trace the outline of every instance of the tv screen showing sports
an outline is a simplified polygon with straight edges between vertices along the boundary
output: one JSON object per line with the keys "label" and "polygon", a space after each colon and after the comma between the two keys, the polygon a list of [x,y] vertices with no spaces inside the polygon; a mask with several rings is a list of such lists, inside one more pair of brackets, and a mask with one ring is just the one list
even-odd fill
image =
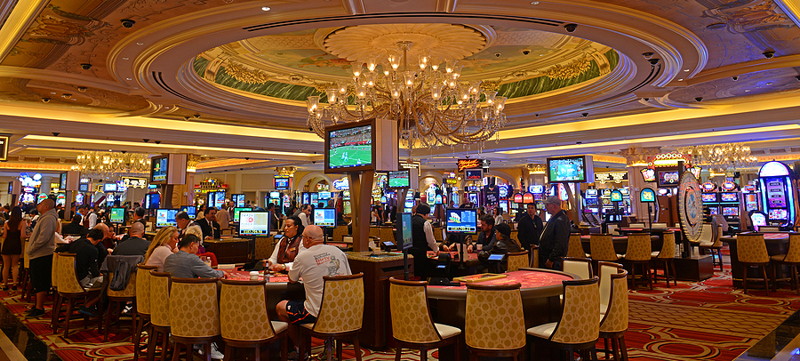
{"label": "tv screen showing sports", "polygon": [[156,209],[156,227],[160,227],[177,226],[176,219],[176,215],[179,210],[177,209]]}
{"label": "tv screen showing sports", "polygon": [[399,188],[410,187],[410,170],[400,170],[398,171],[390,171],[388,174],[388,186],[391,188]]}
{"label": "tv screen showing sports", "polygon": [[116,183],[105,183],[103,187],[103,191],[106,192],[115,192],[119,189],[118,188]]}
{"label": "tv screen showing sports", "polygon": [[446,209],[446,231],[450,233],[477,234],[477,210],[473,209]]}
{"label": "tv screen showing sports", "polygon": [[239,235],[252,237],[255,236],[265,236],[269,235],[269,213],[267,212],[244,211],[240,213],[239,226]]}
{"label": "tv screen showing sports", "polygon": [[182,206],[180,209],[180,211],[182,211],[186,212],[190,219],[192,219],[196,217],[196,206]]}
{"label": "tv screen showing sports", "polygon": [[253,211],[253,209],[249,207],[236,207],[232,210],[234,210],[233,217],[233,221],[235,222],[239,222],[241,212],[246,211]]}
{"label": "tv screen showing sports", "polygon": [[151,166],[150,183],[155,184],[166,184],[167,180],[168,167],[169,159],[166,155],[162,157],[155,157],[151,159]]}
{"label": "tv screen showing sports", "polygon": [[701,198],[702,202],[705,203],[717,202],[717,197],[716,193],[702,193]]}
{"label": "tv screen showing sports", "polygon": [[547,158],[547,174],[549,182],[590,182],[594,181],[593,165],[590,157],[586,156],[578,156],[580,157]]}
{"label": "tv screen showing sports", "polygon": [[667,171],[657,171],[657,183],[659,187],[672,187],[677,186],[680,180],[680,176],[679,171],[675,170],[671,170]]}
{"label": "tv screen showing sports", "polygon": [[647,168],[641,170],[642,176],[644,181],[647,182],[655,182],[656,180],[655,174],[655,170]]}
{"label": "tv screen showing sports", "polygon": [[730,192],[732,193],[720,193],[721,197],[721,202],[738,202],[738,194],[734,192]]}
{"label": "tv screen showing sports", "polygon": [[109,221],[112,223],[121,224],[125,223],[125,217],[126,213],[125,208],[111,208],[110,214],[109,217]]}
{"label": "tv screen showing sports", "polygon": [[283,177],[275,176],[274,181],[274,189],[279,190],[289,190],[290,188],[290,178],[286,177]]}
{"label": "tv screen showing sports", "polygon": [[336,227],[336,212],[334,208],[317,208],[313,210],[313,214],[314,224],[321,227]]}
{"label": "tv screen showing sports", "polygon": [[468,169],[464,171],[465,173],[465,179],[468,180],[482,180],[483,176],[483,173],[481,169]]}
{"label": "tv screen showing sports", "polygon": [[725,216],[737,216],[739,215],[739,211],[738,207],[723,207],[722,210],[722,214]]}
{"label": "tv screen showing sports", "polygon": [[374,164],[373,158],[374,150],[373,124],[365,124],[347,125],[340,127],[333,127],[327,130],[326,145],[326,168],[330,170],[347,170],[370,169]]}

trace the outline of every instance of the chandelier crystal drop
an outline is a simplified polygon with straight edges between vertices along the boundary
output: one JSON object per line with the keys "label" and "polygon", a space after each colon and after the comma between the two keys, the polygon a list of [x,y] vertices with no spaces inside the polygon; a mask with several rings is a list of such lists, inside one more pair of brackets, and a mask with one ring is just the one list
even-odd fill
{"label": "chandelier crystal drop", "polygon": [[307,102],[308,117],[307,126],[320,136],[324,138],[324,128],[329,125],[351,122],[374,118],[387,118],[398,121],[401,142],[408,148],[426,148],[439,146],[480,144],[495,135],[507,122],[504,110],[506,98],[497,95],[497,91],[488,88],[480,81],[471,82],[461,81],[461,66],[454,60],[445,61],[421,54],[413,65],[407,55],[414,43],[407,41],[399,41],[397,54],[390,54],[382,65],[374,58],[366,62],[356,61],[352,63],[353,81],[348,84],[343,83],[332,85],[325,89],[325,97],[311,96]]}
{"label": "chandelier crystal drop", "polygon": [[750,147],[740,143],[727,143],[721,144],[692,146],[678,149],[682,154],[692,155],[692,160],[695,165],[709,166],[712,170],[723,172],[728,169],[739,169],[751,167],[755,167],[758,161],[757,157],[751,155]]}
{"label": "chandelier crystal drop", "polygon": [[149,172],[150,162],[149,154],[94,151],[85,151],[78,155],[76,159],[76,165],[72,166],[72,170],[80,171],[84,175],[107,179],[117,175],[132,174],[141,174]]}

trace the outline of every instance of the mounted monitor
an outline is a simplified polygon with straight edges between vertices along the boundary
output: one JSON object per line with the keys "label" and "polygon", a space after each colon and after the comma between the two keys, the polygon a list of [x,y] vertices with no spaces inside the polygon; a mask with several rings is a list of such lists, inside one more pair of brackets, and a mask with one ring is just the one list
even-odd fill
{"label": "mounted monitor", "polygon": [[336,210],[333,208],[315,208],[313,211],[314,224],[321,227],[336,227]]}
{"label": "mounted monitor", "polygon": [[144,204],[146,209],[156,209],[159,207],[160,203],[160,194],[158,193],[149,193],[145,195],[145,199]]}
{"label": "mounted monitor", "polygon": [[186,212],[190,219],[192,219],[196,217],[196,206],[182,206],[180,209],[180,211],[182,211]]}
{"label": "mounted monitor", "polygon": [[241,212],[252,211],[253,211],[253,208],[247,207],[234,207],[233,212],[233,221],[235,222],[239,222],[240,218]]}
{"label": "mounted monitor", "polygon": [[105,183],[103,186],[103,191],[106,192],[117,192],[118,190],[117,184],[115,183]]}
{"label": "mounted monitor", "polygon": [[413,244],[412,237],[412,213],[405,212],[400,214],[400,222],[397,228],[397,233],[395,237],[396,242],[398,249],[405,250],[411,248]]}
{"label": "mounted monitor", "polygon": [[680,181],[681,173],[679,169],[670,169],[666,170],[656,170],[656,180],[658,187],[677,187]]}
{"label": "mounted monitor", "polygon": [[402,169],[404,170],[392,171],[388,172],[388,187],[397,189],[398,188],[409,188],[411,184],[410,181],[411,175],[409,169]]}
{"label": "mounted monitor", "polygon": [[276,175],[274,177],[274,189],[279,190],[290,190],[291,188],[291,180],[292,178],[288,176],[284,176]]}
{"label": "mounted monitor", "polygon": [[479,181],[483,179],[483,170],[481,169],[468,169],[464,170],[465,180],[470,181]]}
{"label": "mounted monitor", "polygon": [[446,231],[450,233],[472,234],[476,234],[478,229],[477,222],[477,209],[446,209]]}
{"label": "mounted monitor", "polygon": [[176,219],[176,214],[180,211],[177,209],[156,209],[156,227],[160,227],[177,226]]}
{"label": "mounted monitor", "polygon": [[264,236],[270,235],[269,222],[269,212],[264,212],[244,211],[240,213],[239,228],[239,236],[247,237]]}
{"label": "mounted monitor", "polygon": [[151,164],[149,184],[167,184],[167,177],[169,166],[169,156],[159,156],[151,158]]}
{"label": "mounted monitor", "polygon": [[125,224],[126,212],[125,208],[115,208],[111,208],[111,209],[109,217],[109,222],[113,224]]}
{"label": "mounted monitor", "polygon": [[245,205],[245,194],[232,194],[231,196],[231,200],[234,204],[234,207],[244,207]]}
{"label": "mounted monitor", "polygon": [[594,181],[593,162],[591,156],[576,156],[572,157],[547,158],[547,175],[549,183],[582,183]]}
{"label": "mounted monitor", "polygon": [[651,188],[643,188],[640,193],[640,202],[647,203],[651,203],[656,201],[656,196],[655,191]]}
{"label": "mounted monitor", "polygon": [[655,169],[645,168],[640,171],[645,182],[656,182]]}
{"label": "mounted monitor", "polygon": [[362,121],[331,126],[325,129],[325,173],[337,173],[372,170],[379,171],[396,171],[398,167],[399,154],[397,126],[397,122],[387,119],[371,119]]}
{"label": "mounted monitor", "polygon": [[618,190],[613,190],[611,193],[610,200],[613,202],[619,202],[623,201],[623,193]]}

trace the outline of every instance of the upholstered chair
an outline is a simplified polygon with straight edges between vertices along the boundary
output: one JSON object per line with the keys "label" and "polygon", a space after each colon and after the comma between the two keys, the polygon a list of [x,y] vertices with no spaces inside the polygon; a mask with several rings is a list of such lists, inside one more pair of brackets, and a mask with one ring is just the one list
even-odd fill
{"label": "upholstered chair", "polygon": [[[798,265],[800,265],[800,233],[791,232],[793,233],[789,233],[789,246],[786,254],[774,255],[770,257],[774,266],[784,265],[789,267],[792,289],[796,290],[800,293],[800,287],[798,287]],[[773,273],[774,275],[774,268]]]}
{"label": "upholstered chair", "polygon": [[[56,277],[57,277],[58,290],[60,302],[51,312],[60,313],[65,300],[67,304],[64,319],[64,328],[63,337],[68,337],[72,314],[79,302],[83,302],[90,296],[100,291],[100,289],[85,289],[81,286],[77,277],[75,259],[76,255],[72,253],[61,253],[57,263],[58,269]],[[85,322],[88,322],[88,317],[84,317]]]}
{"label": "upholstered chair", "polygon": [[469,361],[477,361],[479,357],[490,357],[494,359],[500,357],[511,357],[516,360],[520,359],[526,343],[523,309],[519,283],[504,285],[487,285],[479,283],[467,283],[465,334],[465,341],[469,354]]}
{"label": "upholstered chair", "polygon": [[149,329],[149,325],[151,310],[150,303],[150,271],[157,269],[157,266],[151,266],[140,264],[137,267],[135,282],[136,286],[136,312],[137,316],[134,321],[132,341],[134,345],[134,360],[138,360],[140,353],[141,336],[143,331],[147,330],[148,335],[153,333]]}
{"label": "upholstered chair", "polygon": [[597,261],[610,261],[614,262],[620,259],[621,256],[615,252],[612,235],[607,234],[590,234],[590,255],[592,260]]}
{"label": "upholstered chair", "polygon": [[288,324],[280,321],[270,321],[267,310],[267,296],[265,286],[265,281],[261,280],[228,280],[222,279],[219,305],[220,313],[220,327],[221,335],[225,343],[225,357],[232,357],[235,348],[244,348],[253,349],[255,353],[254,361],[261,360],[261,350],[262,346],[276,341],[281,342],[281,360],[286,360],[288,351],[287,332]]}
{"label": "upholstered chair", "polygon": [[521,269],[519,268],[528,267],[529,261],[528,250],[517,252],[511,252],[507,254],[507,266],[506,271],[515,271]]}
{"label": "upholstered chair", "polygon": [[148,335],[148,345],[147,360],[150,361],[154,360],[155,354],[155,347],[161,339],[161,360],[165,361],[169,345],[169,338],[171,327],[171,321],[169,305],[170,290],[171,282],[169,273],[152,270],[150,272],[150,313],[151,334]]}
{"label": "upholstered chair", "polygon": [[746,295],[749,276],[748,272],[751,267],[755,267],[761,271],[766,291],[769,293],[769,279],[767,273],[767,267],[770,263],[770,258],[767,251],[763,233],[748,233],[737,235],[737,248],[738,260],[742,268],[742,281],[744,292]]}
{"label": "upholstered chair", "polygon": [[[643,281],[645,285],[652,289],[652,281],[650,277],[650,267],[652,244],[650,233],[633,233],[628,236],[627,249],[624,259],[631,265],[631,280],[635,289],[638,280]],[[636,270],[638,268],[642,271],[637,274]]]}
{"label": "upholstered chair", "polygon": [[217,279],[213,278],[171,278],[171,286],[169,298],[169,305],[171,334],[174,344],[173,361],[176,361],[182,347],[191,354],[193,345],[200,344],[204,349],[204,354],[206,361],[211,361],[211,343],[220,336],[220,320]]}
{"label": "upholstered chair", "polygon": [[54,292],[53,307],[51,313],[51,328],[53,331],[53,333],[57,333],[60,317],[60,312],[56,311],[60,309],[62,301],[58,292],[58,262],[60,258],[60,253],[54,253],[53,256],[52,268],[51,277],[51,286]]}
{"label": "upholstered chair", "polygon": [[[302,324],[300,329],[314,337],[325,339],[331,342],[326,342],[326,354],[331,361],[333,340],[347,339],[352,341],[357,361],[361,361],[361,351],[358,336],[363,325],[364,303],[364,295],[363,272],[354,275],[338,276],[325,276],[324,290],[317,321],[313,323]],[[341,361],[341,343],[337,348],[337,356]]]}
{"label": "upholstered chair", "polygon": [[723,269],[723,263],[721,251],[723,244],[721,239],[723,231],[723,227],[718,224],[712,235],[712,240],[709,242],[701,242],[699,245],[699,249],[704,251],[710,253],[712,257],[712,262],[714,266],[719,266],[719,270],[722,271]]}
{"label": "upholstered chair", "polygon": [[[629,312],[627,278],[627,271],[620,267],[618,268],[614,267],[617,272],[608,275],[610,282],[610,295],[606,311],[602,316],[600,323],[599,336],[604,342],[604,351],[606,354],[606,360],[609,360],[612,354],[614,360],[627,361],[628,357],[624,336],[628,328]],[[601,273],[607,270],[605,268],[601,268]],[[601,274],[601,280],[604,275]]]}
{"label": "upholstered chair", "polygon": [[653,268],[653,272],[652,276],[654,283],[658,278],[658,266],[663,263],[663,274],[666,282],[666,286],[670,288],[670,279],[671,277],[675,285],[677,285],[674,260],[676,244],[675,241],[675,233],[672,231],[662,233],[662,246],[660,250],[651,253],[651,264]]}
{"label": "upholstered chair", "polygon": [[581,234],[579,233],[571,233],[569,239],[568,244],[567,257],[574,258],[583,258],[587,257],[586,253],[585,253],[582,245]]}
{"label": "upholstered chair", "polygon": [[580,257],[581,258],[565,257],[563,259],[563,272],[570,273],[576,275],[580,279],[588,279],[593,277],[593,272],[591,259]]}

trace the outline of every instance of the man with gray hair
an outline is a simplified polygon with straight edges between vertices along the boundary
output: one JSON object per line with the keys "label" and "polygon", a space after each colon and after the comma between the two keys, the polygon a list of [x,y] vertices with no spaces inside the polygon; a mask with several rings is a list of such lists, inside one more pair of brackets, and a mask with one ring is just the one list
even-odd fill
{"label": "man with gray hair", "polygon": [[550,196],[544,202],[546,211],[552,216],[547,222],[541,234],[539,243],[540,247],[539,254],[539,266],[552,269],[561,270],[563,261],[562,258],[566,256],[571,229],[570,222],[565,212],[561,207],[561,201],[558,197]]}
{"label": "man with gray hair", "polygon": [[28,317],[38,317],[44,314],[43,305],[45,297],[51,286],[52,279],[51,275],[53,254],[55,249],[55,243],[56,233],[59,229],[59,222],[55,208],[55,203],[53,199],[47,198],[40,202],[37,206],[37,210],[40,215],[30,236],[26,251],[30,261],[29,271],[35,297],[35,305],[27,314]]}
{"label": "man with gray hair", "polygon": [[144,226],[139,222],[134,222],[129,230],[129,238],[121,242],[114,248],[113,255],[145,255],[149,246],[150,242],[143,238],[144,236]]}

